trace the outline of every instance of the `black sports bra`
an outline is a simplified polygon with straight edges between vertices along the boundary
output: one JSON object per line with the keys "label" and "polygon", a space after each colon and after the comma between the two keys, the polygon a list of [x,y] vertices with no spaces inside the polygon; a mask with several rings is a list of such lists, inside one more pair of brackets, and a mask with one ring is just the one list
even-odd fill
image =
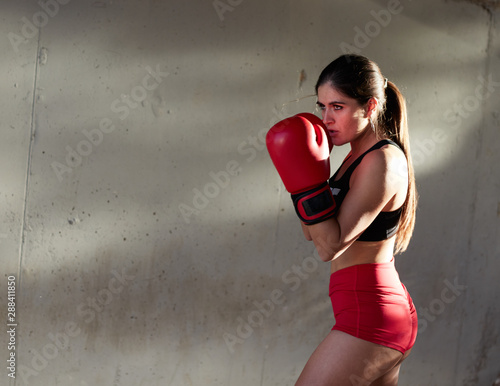
{"label": "black sports bra", "polygon": [[[378,241],[385,240],[393,236],[397,232],[399,225],[399,221],[401,216],[402,208],[397,209],[397,210],[389,212],[380,212],[375,219],[358,238],[357,241]],[[337,208],[339,208],[348,192],[350,187],[349,184],[350,178],[354,170],[360,163],[365,155],[372,151],[380,148],[388,144],[390,144],[400,148],[396,143],[390,140],[384,139],[377,143],[354,161],[340,178],[336,182],[335,180],[340,169],[349,157],[345,160],[330,180],[329,183]]]}

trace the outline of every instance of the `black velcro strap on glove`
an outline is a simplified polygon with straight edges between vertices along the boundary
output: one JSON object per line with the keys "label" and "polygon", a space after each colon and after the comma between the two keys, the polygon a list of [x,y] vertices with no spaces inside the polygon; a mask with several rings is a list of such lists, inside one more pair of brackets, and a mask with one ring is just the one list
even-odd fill
{"label": "black velcro strap on glove", "polygon": [[330,188],[327,182],[325,182],[317,187],[302,193],[292,194],[291,197],[298,217],[307,225],[312,225],[323,221],[335,215],[336,211],[336,205]]}

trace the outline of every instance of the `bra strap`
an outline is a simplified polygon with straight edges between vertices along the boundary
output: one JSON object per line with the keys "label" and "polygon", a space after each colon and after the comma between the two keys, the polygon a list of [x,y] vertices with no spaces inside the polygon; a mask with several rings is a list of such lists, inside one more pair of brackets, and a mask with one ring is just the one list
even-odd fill
{"label": "bra strap", "polygon": [[360,163],[364,157],[365,155],[374,150],[380,149],[382,147],[389,144],[396,146],[397,148],[401,150],[401,149],[394,141],[387,139],[383,139],[377,143],[365,152],[354,161],[349,167],[343,175],[342,178],[346,177],[350,178],[351,175],[355,169]]}

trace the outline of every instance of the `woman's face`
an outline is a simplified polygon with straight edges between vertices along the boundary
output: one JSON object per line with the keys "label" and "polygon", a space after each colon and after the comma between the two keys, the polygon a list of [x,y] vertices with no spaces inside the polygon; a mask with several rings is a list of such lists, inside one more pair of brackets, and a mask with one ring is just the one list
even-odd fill
{"label": "woman's face", "polygon": [[371,130],[367,114],[366,107],[360,105],[356,100],[346,96],[341,93],[330,84],[325,84],[318,87],[317,104],[321,110],[323,121],[327,128],[334,145],[339,146],[355,140],[368,129]]}

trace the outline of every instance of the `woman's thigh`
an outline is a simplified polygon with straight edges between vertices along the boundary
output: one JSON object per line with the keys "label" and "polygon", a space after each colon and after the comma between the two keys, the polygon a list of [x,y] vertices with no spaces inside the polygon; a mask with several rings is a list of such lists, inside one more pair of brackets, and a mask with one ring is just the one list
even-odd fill
{"label": "woman's thigh", "polygon": [[340,331],[333,330],[320,344],[311,356],[297,382],[295,386],[332,386],[367,386],[391,371],[395,366],[400,364],[403,354],[396,350],[362,340]]}

